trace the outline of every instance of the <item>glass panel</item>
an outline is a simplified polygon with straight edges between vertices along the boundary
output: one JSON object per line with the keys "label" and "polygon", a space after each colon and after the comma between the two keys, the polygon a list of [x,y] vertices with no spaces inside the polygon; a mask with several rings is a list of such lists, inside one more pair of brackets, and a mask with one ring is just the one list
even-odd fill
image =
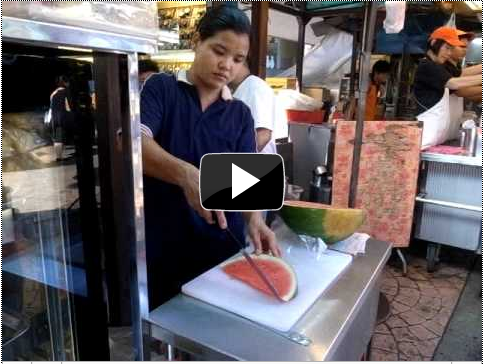
{"label": "glass panel", "polygon": [[297,42],[292,41],[284,39],[273,37],[269,37],[267,52],[267,77],[274,77],[287,70],[293,67],[295,67],[297,59]]}
{"label": "glass panel", "polygon": [[[87,225],[89,225],[89,243],[96,244],[99,222],[96,195],[97,178],[95,174],[96,152],[91,96],[92,91],[92,66],[86,54],[54,49],[27,47],[5,43],[2,58],[3,71],[2,158],[2,299],[3,359],[32,361],[51,360],[69,361],[78,358],[78,340],[76,328],[82,325],[79,303],[94,299],[88,290],[87,273],[91,267],[85,255]],[[102,276],[97,277],[102,285]]]}

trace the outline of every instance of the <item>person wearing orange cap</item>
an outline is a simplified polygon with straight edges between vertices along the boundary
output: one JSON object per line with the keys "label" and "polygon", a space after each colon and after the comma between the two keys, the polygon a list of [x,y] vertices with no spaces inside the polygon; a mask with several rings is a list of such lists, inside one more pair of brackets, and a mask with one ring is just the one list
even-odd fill
{"label": "person wearing orange cap", "polygon": [[454,47],[452,54],[449,61],[447,65],[449,69],[453,76],[459,77],[464,73],[461,67],[461,63],[465,58],[467,54],[467,48],[470,42],[474,39],[475,35],[471,33],[456,29],[456,31],[460,40],[465,44],[461,46]]}
{"label": "person wearing orange cap", "polygon": [[[482,74],[482,68],[481,64],[469,67],[462,68],[461,65],[467,54],[467,48],[469,44],[475,37],[473,33],[457,30],[458,38],[466,45],[458,47],[454,47],[450,60],[446,63],[446,67],[453,77],[469,76]],[[456,90],[455,95],[475,102],[481,102],[482,92],[481,84],[477,86]]]}
{"label": "person wearing orange cap", "polygon": [[414,96],[418,110],[418,114],[417,119],[423,123],[423,139],[422,144],[424,148],[444,143],[448,140],[449,132],[451,124],[450,105],[450,92],[481,85],[481,75],[475,75],[455,77],[447,70],[445,64],[450,60],[454,47],[462,47],[466,44],[459,39],[456,29],[447,27],[440,27],[429,37],[427,55],[419,64],[416,74],[414,86]]}
{"label": "person wearing orange cap", "polygon": [[[462,88],[451,92],[449,97],[450,101],[450,113],[451,121],[449,135],[450,140],[458,138],[461,125],[461,119],[464,113],[464,101],[465,99],[476,102],[481,102],[482,89],[481,85]],[[459,38],[464,44],[463,46],[455,46],[448,61],[445,65],[450,74],[454,77],[481,75],[482,70],[481,65],[463,68],[461,67],[467,53],[468,44],[474,39],[475,34],[456,29],[456,32]]]}

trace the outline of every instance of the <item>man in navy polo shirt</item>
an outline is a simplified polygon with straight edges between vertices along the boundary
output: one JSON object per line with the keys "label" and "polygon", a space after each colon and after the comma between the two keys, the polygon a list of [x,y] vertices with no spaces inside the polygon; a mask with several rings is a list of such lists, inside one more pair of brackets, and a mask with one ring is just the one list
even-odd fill
{"label": "man in navy polo shirt", "polygon": [[141,97],[141,117],[143,137],[143,153],[146,237],[149,297],[150,308],[154,309],[178,293],[182,285],[230,257],[238,252],[238,247],[229,240],[223,230],[228,226],[241,240],[245,239],[244,232],[245,226],[258,254],[266,250],[280,257],[280,251],[273,233],[265,224],[260,213],[228,213],[216,212],[216,218],[201,207],[199,193],[199,169],[202,156],[209,153],[256,153],[254,122],[249,109],[240,101],[223,98],[226,85],[233,80],[246,58],[249,50],[250,22],[244,13],[236,8],[221,6],[209,11],[202,20],[193,39],[195,58],[192,68],[187,72],[180,72],[176,77],[160,74],[151,76],[144,86]]}

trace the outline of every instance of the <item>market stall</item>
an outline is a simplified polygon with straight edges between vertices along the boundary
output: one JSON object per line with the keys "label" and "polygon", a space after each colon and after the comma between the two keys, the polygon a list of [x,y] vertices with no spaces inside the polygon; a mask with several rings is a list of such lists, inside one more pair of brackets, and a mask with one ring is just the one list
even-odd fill
{"label": "market stall", "polygon": [[[387,291],[396,290],[400,283],[407,294],[397,306],[408,311],[411,300],[420,314],[408,318],[435,325],[431,329],[444,331],[443,324],[428,321],[437,317],[430,306],[420,306],[416,283],[408,281],[402,248],[408,247],[413,237],[430,242],[428,253],[428,270],[435,270],[441,244],[481,253],[481,124],[481,105],[466,104],[478,114],[466,120],[460,147],[444,145],[420,152],[421,128],[411,115],[410,84],[419,42],[404,38],[401,56],[387,37],[375,31],[389,12],[382,3],[356,1],[242,2],[243,9],[250,12],[257,42],[252,42],[251,71],[261,76],[278,76],[268,82],[294,97],[301,110],[290,110],[289,138],[277,146],[286,159],[286,203],[281,212],[268,217],[283,252],[282,264],[289,273],[290,299],[284,299],[233,279],[220,264],[183,285],[181,294],[153,310],[149,309],[141,147],[139,57],[153,59],[163,71],[172,73],[190,68],[195,58],[189,43],[198,23],[208,8],[224,2],[80,2],[2,2],[2,57],[4,98],[2,104],[2,324],[4,357],[11,360],[108,360],[110,352],[109,327],[132,326],[134,360],[150,360],[151,338],[168,344],[167,359],[175,361],[175,349],[189,354],[193,360],[302,361],[366,360],[378,320],[383,272],[394,248],[398,251],[404,267]],[[396,121],[365,120],[373,49],[385,49],[376,58],[391,61],[393,78],[384,101],[392,100],[386,114]],[[292,17],[298,34],[286,29],[279,33],[298,40],[294,47],[270,36],[270,10]],[[444,11],[463,13],[462,24],[473,26],[479,2],[440,3]],[[439,281],[448,296],[425,301],[448,311],[449,288]],[[435,9],[432,3],[412,4],[418,15]],[[324,86],[308,84],[314,74],[324,77]],[[306,46],[308,26],[311,42],[323,35],[321,44]],[[482,44],[471,44],[478,63]],[[334,49],[324,64],[317,57]],[[426,326],[420,330],[434,341]],[[291,58],[280,55],[288,47]],[[162,206],[172,215],[176,208]],[[326,85],[337,83],[335,92]]]}
{"label": "market stall", "polygon": [[[335,125],[300,123],[292,129],[294,148],[304,149],[299,155],[295,149],[293,162],[295,174],[305,173],[304,184],[312,187],[309,180],[318,163],[333,173],[331,198],[334,206],[360,208],[369,215],[362,230],[374,237],[367,241],[365,254],[351,258],[350,263],[333,277],[332,281],[311,300],[305,310],[290,313],[293,322],[276,325],[246,311],[274,314],[283,310],[264,300],[265,306],[249,306],[244,296],[233,297],[228,294],[233,287],[217,266],[184,286],[183,293],[152,311],[145,318],[151,337],[169,344],[168,359],[174,359],[174,347],[186,352],[196,359],[221,360],[359,360],[365,353],[372,334],[379,305],[379,283],[382,267],[386,264],[392,248],[406,248],[410,243],[416,201],[464,209],[476,213],[476,201],[437,201],[435,196],[420,196],[416,199],[419,170],[421,127],[409,116],[403,121],[369,123],[365,118],[365,109],[373,47],[376,37],[376,23],[384,18],[384,7],[373,3],[347,2],[341,9],[340,2],[298,2],[260,4],[252,3],[252,19],[258,35],[267,35],[268,8],[297,17],[299,26],[298,60],[296,70],[299,86],[303,89],[305,28],[312,17],[337,18],[334,23],[354,33],[352,46],[351,75],[343,80],[340,94],[353,104],[351,116]],[[271,62],[265,43],[254,46],[251,70],[263,77],[266,71],[265,62]],[[301,242],[297,236],[288,237],[278,235],[282,245],[295,246]],[[398,250],[406,274],[406,265],[402,251]],[[424,13],[430,5],[424,4],[417,11]],[[342,18],[347,15],[352,19],[348,26]],[[297,261],[286,258],[297,269]],[[306,278],[300,269],[302,283]],[[355,106],[357,98],[360,107]],[[352,121],[355,114],[358,121]]]}
{"label": "market stall", "polygon": [[[441,246],[450,246],[471,251],[481,255],[481,205],[482,201],[481,190],[481,154],[475,156],[442,154],[424,152],[421,156],[422,164],[421,171],[421,180],[416,200],[418,204],[416,212],[416,225],[415,238],[431,242],[427,251],[428,270],[433,271],[437,268]],[[479,144],[481,149],[481,138]]]}
{"label": "market stall", "polygon": [[[392,71],[381,104],[385,109],[385,120],[415,120],[416,110],[412,89],[416,67],[419,59],[425,54],[427,38],[434,29],[446,23],[453,13],[456,24],[466,29],[479,30],[480,22],[476,16],[480,5],[473,2],[430,4],[408,2],[404,27],[399,33],[386,32],[382,26],[384,9],[383,4],[379,4],[377,15],[373,14],[373,35],[364,30],[365,38],[361,41],[362,31],[360,20],[363,10],[362,4],[355,2],[309,2],[306,7],[300,4],[270,4],[271,8],[297,17],[306,23],[318,15],[324,18],[310,25],[313,30],[326,36],[319,46],[307,53],[304,59],[299,58],[298,67],[286,71],[281,75],[291,77],[297,75],[299,83],[313,88],[301,91],[311,95],[316,87],[323,93],[326,88],[334,88],[328,69],[332,69],[332,76],[339,80],[337,116],[349,121],[357,115],[355,149],[343,140],[347,135],[339,135],[346,126],[336,132],[336,126],[328,124],[317,125],[307,120],[305,124],[291,124],[290,131],[294,153],[294,183],[306,190],[303,199],[308,199],[315,171],[321,166],[328,171],[329,178],[332,182],[333,202],[340,205],[341,201],[337,195],[342,196],[342,206],[363,206],[367,211],[371,210],[372,229],[365,230],[380,239],[393,241],[395,248],[407,248],[413,237],[434,242],[434,236],[412,232],[413,211],[429,210],[429,206],[423,207],[424,199],[415,195],[417,190],[425,191],[424,177],[418,179],[420,171],[416,168],[405,169],[406,173],[388,173],[388,167],[399,165],[393,154],[382,153],[378,155],[367,143],[364,129],[368,126],[367,137],[374,131],[372,126],[364,125],[363,111],[357,105],[365,106],[364,93],[370,72],[368,61],[374,63],[378,58],[390,62]],[[379,161],[374,169],[370,183],[384,191],[380,196],[376,192],[369,196],[363,192],[369,181],[360,182],[359,173],[367,174],[365,167],[371,159]],[[397,215],[387,219],[380,212],[375,215],[371,205],[377,206],[381,196],[396,209],[400,209]],[[476,38],[470,45],[466,61],[467,65],[478,64],[472,53],[481,54],[480,37],[477,32]],[[448,140],[453,145],[459,144],[459,140],[454,140],[464,119],[454,120]],[[417,142],[410,148],[406,145],[403,149],[410,155],[425,161],[426,152],[420,155]],[[475,135],[471,142],[473,150],[479,150],[480,141],[478,129],[461,132]],[[428,219],[428,213],[414,215],[414,225],[421,225],[421,217],[426,217],[423,225],[428,226],[437,220]],[[377,144],[386,148],[395,148],[393,143],[396,139],[387,134]],[[337,38],[348,37],[353,34],[353,49],[346,42],[335,42]],[[466,109],[481,114],[480,105],[465,103]],[[381,232],[387,228],[388,223],[396,229],[392,238]],[[448,186],[456,184],[459,173],[450,173]],[[427,151],[442,160],[450,157],[438,151]],[[433,246],[429,245],[428,258],[431,267],[434,256]],[[402,196],[396,186],[400,184],[410,188]],[[464,152],[459,148],[460,159],[463,163],[460,167],[465,168]],[[339,53],[342,66],[330,58]],[[398,17],[387,9],[385,14],[393,20]],[[428,163],[424,162],[421,175],[426,176]],[[479,116],[471,117],[477,128]],[[352,170],[347,169],[347,160],[352,161]],[[461,194],[460,188],[447,195]],[[357,145],[364,135],[364,146]],[[402,251],[398,250],[407,271]],[[382,161],[387,159],[388,165],[384,167]],[[447,208],[438,214],[449,213]],[[471,224],[469,219],[461,225]],[[463,195],[455,200],[465,200]],[[454,215],[456,224],[460,219]],[[416,188],[417,180],[422,184]],[[378,55],[371,56],[372,50]],[[473,228],[478,229],[476,221]],[[330,50],[330,56],[324,56]],[[356,198],[358,190],[361,196]],[[349,58],[342,58],[349,53]],[[380,179],[375,176],[380,172]]]}

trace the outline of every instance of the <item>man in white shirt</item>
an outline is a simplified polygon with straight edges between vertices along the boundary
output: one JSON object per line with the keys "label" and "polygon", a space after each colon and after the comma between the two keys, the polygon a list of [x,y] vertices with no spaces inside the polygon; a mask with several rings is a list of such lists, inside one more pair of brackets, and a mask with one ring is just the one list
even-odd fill
{"label": "man in white shirt", "polygon": [[277,104],[275,94],[269,85],[262,79],[251,74],[248,66],[246,63],[230,86],[234,91],[234,98],[241,100],[250,108],[255,124],[257,144],[257,148],[258,152],[266,154],[277,154],[275,139],[275,121]]}

